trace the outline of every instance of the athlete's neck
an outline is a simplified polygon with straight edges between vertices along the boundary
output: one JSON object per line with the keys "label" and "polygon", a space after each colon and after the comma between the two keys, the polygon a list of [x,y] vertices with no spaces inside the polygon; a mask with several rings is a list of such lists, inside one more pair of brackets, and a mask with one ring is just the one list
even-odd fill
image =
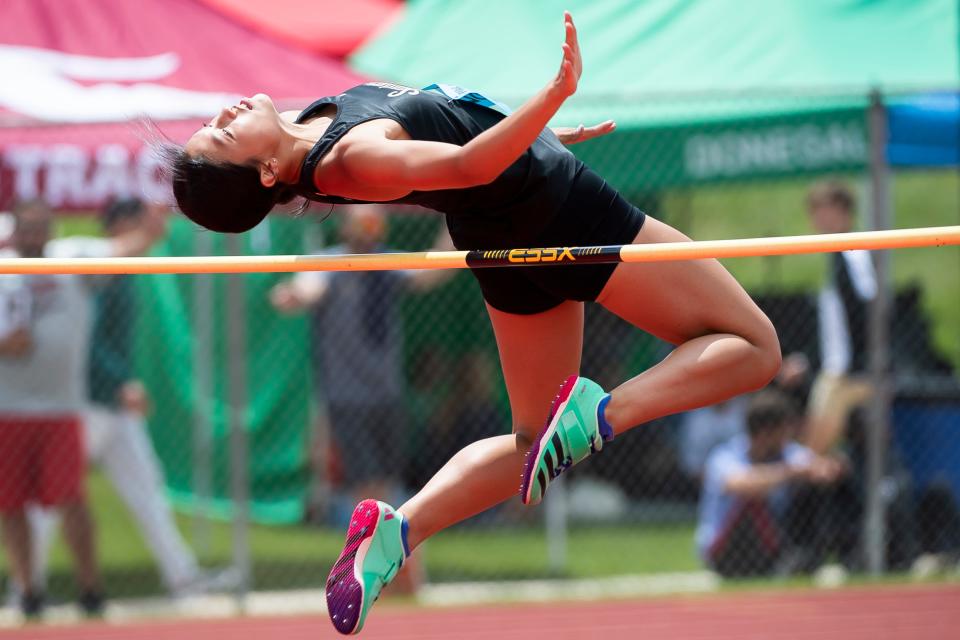
{"label": "athlete's neck", "polygon": [[283,134],[277,148],[275,155],[280,167],[279,180],[287,184],[294,184],[298,181],[302,165],[307,155],[324,134],[332,122],[332,117],[321,116],[302,124],[284,121],[282,123]]}

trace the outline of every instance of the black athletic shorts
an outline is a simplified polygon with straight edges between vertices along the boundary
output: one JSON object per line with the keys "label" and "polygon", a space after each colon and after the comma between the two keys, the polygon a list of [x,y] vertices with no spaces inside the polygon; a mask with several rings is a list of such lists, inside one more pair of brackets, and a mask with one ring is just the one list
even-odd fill
{"label": "black athletic shorts", "polygon": [[[539,235],[531,246],[540,247],[620,245],[632,243],[644,223],[645,214],[626,200],[599,175],[585,166],[581,166],[565,202],[550,223]],[[493,307],[504,312],[529,315],[539,313],[555,307],[567,300],[594,301],[600,293],[618,264],[608,264],[523,267],[500,267],[471,269],[479,284],[484,298]]]}

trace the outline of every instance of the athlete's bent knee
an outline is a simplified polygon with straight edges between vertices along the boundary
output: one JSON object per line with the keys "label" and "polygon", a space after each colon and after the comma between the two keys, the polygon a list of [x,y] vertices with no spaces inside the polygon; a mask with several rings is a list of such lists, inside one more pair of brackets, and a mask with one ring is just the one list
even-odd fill
{"label": "athlete's bent knee", "polygon": [[751,357],[753,361],[751,369],[756,373],[752,378],[751,390],[755,390],[765,386],[779,373],[782,363],[782,354],[778,337],[775,329],[770,321],[766,317],[755,337],[750,341],[754,348]]}

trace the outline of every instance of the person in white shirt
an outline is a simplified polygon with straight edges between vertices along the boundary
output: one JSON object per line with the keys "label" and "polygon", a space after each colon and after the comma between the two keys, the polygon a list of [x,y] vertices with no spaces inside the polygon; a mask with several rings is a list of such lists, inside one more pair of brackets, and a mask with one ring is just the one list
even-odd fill
{"label": "person in white shirt", "polygon": [[[64,535],[75,561],[80,592],[79,603],[86,614],[99,614],[103,607],[103,596],[95,552],[93,526],[84,494],[84,461],[81,417],[87,402],[87,362],[93,313],[92,287],[98,279],[74,275],[3,275],[0,281],[6,300],[16,300],[0,338],[0,509],[4,544],[13,580],[22,585],[30,585],[34,562],[26,505],[35,504],[58,508],[62,514]],[[52,212],[44,202],[35,199],[14,207],[15,226],[8,246],[0,251],[3,257],[47,257],[66,258],[131,256],[141,254],[157,237],[157,225],[147,223],[121,236],[110,239],[77,237],[51,240]],[[21,609],[28,618],[39,615],[44,607],[43,594],[28,586],[21,593]]]}
{"label": "person in white shirt", "polygon": [[[808,424],[805,443],[818,454],[830,451],[841,439],[852,410],[869,399],[873,391],[866,372],[868,368],[868,307],[877,294],[876,272],[870,253],[861,249],[830,254],[830,276],[817,296],[817,306],[820,354],[820,367],[813,382],[808,403]],[[843,183],[830,180],[814,184],[808,193],[807,206],[812,225],[818,233],[841,233],[854,231],[856,203],[852,190]],[[787,364],[804,360],[801,355],[790,355]]]}
{"label": "person in white shirt", "polygon": [[[134,375],[132,358],[136,305],[135,283],[132,276],[111,276],[97,290],[88,377],[89,404],[83,416],[83,432],[87,459],[101,467],[136,520],[155,559],[162,583],[175,598],[230,585],[231,576],[225,573],[207,573],[201,570],[196,558],[179,533],[164,490],[163,471],[147,432],[146,417],[150,403],[148,391]],[[169,209],[165,204],[145,202],[135,197],[112,201],[104,210],[100,220],[108,238],[122,237],[145,224],[155,225],[158,239],[164,230],[163,221]],[[30,509],[30,521],[34,537],[34,587],[41,590],[45,587],[47,562],[56,524],[55,512],[44,509]]]}

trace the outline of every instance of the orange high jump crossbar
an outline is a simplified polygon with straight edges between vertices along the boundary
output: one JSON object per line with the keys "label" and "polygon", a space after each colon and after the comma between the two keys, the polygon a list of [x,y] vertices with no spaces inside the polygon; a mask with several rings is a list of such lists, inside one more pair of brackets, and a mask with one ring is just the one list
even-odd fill
{"label": "orange high jump crossbar", "polygon": [[330,255],[102,258],[51,259],[47,258],[22,258],[0,259],[0,274],[160,274],[394,270],[608,263],[628,263],[836,252],[854,249],[875,250],[952,245],[960,245],[960,226],[937,227],[816,235],[591,247],[527,248],[492,250]]}

